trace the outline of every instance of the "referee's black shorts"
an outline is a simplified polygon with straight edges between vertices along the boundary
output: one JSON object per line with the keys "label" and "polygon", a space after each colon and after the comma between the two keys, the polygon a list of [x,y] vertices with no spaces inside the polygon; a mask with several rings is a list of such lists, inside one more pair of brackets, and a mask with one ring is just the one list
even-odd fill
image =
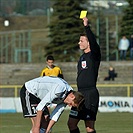
{"label": "referee's black shorts", "polygon": [[[39,104],[41,100],[32,94],[27,91],[25,87],[25,85],[21,88],[20,92],[21,106],[22,104],[23,116],[26,117],[35,117],[37,114],[36,108],[38,104]],[[43,115],[49,115],[49,112],[47,107],[46,106],[43,112]]]}
{"label": "referee's black shorts", "polygon": [[96,120],[97,110],[98,112],[99,100],[99,94],[97,89],[95,88],[90,88],[88,89],[81,90],[79,91],[83,94],[85,98],[85,102],[83,107],[82,110],[78,111],[77,108],[73,107],[72,107],[70,112],[69,117],[77,119],[86,120],[90,120],[94,121]]}

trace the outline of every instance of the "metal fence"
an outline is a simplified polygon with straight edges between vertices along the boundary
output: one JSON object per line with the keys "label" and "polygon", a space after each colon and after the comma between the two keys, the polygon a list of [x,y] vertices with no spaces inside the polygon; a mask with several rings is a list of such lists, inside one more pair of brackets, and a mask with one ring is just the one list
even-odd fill
{"label": "metal fence", "polygon": [[22,30],[18,31],[4,32],[0,32],[0,60],[1,58],[0,62],[3,63],[10,63],[27,62],[31,62],[31,40],[30,36],[31,32],[29,31]]}
{"label": "metal fence", "polygon": [[[101,97],[102,96],[120,96],[129,97],[133,97],[133,84],[99,84],[97,86]],[[1,85],[0,88],[0,97],[19,97],[19,93],[22,86],[23,85]],[[77,87],[76,84],[71,84],[71,85],[76,91]]]}

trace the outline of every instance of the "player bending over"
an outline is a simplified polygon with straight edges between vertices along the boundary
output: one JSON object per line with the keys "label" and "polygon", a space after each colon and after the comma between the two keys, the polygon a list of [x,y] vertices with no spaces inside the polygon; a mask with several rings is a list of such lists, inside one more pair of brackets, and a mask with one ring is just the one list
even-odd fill
{"label": "player bending over", "polygon": [[[29,81],[24,84],[20,91],[20,95],[23,112],[23,114],[25,118],[27,117],[31,118],[32,124],[32,126],[31,133],[49,133],[52,127],[57,121],[67,105],[70,106],[76,107],[77,109],[81,108],[84,101],[84,97],[80,92],[74,91],[68,83],[64,80],[60,78],[56,77],[55,77],[43,76],[45,77],[40,77],[33,79]],[[53,110],[51,114],[49,112],[47,106],[52,103],[53,103],[57,104],[56,108]]]}

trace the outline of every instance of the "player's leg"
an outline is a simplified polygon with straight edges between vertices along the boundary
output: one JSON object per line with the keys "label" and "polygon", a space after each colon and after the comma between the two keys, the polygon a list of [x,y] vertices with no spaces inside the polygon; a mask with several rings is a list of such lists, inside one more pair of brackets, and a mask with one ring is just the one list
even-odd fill
{"label": "player's leg", "polygon": [[93,88],[94,89],[87,90],[86,93],[84,91],[85,101],[85,108],[82,109],[84,110],[82,114],[84,116],[83,119],[85,123],[86,131],[88,133],[96,133],[95,129],[94,125],[95,126],[96,117],[98,109],[99,98],[99,94],[98,90]]}
{"label": "player's leg", "polygon": [[21,104],[22,106],[23,114],[24,118],[31,118],[32,126],[30,133],[32,133],[32,129],[35,123],[36,119],[36,108],[38,104],[40,101],[41,100],[35,97],[35,96],[31,94],[26,90],[25,86],[23,86],[20,91]]}
{"label": "player's leg", "polygon": [[20,92],[21,106],[22,104],[23,116],[25,118],[29,118],[30,117],[31,118],[32,126],[30,132],[31,133],[32,133],[32,128],[34,124],[34,120],[32,118],[33,116],[31,112],[33,112],[30,110],[32,110],[31,106],[29,105],[31,105],[30,100],[30,96],[28,91],[26,90],[25,85],[21,88]]}
{"label": "player's leg", "polygon": [[[42,125],[42,122],[44,127],[42,127],[42,126],[41,124],[40,132],[38,133],[45,133],[45,131],[47,127],[47,122],[45,123],[43,118],[42,116],[41,123]],[[31,128],[30,133],[32,133],[32,130],[34,126],[35,126],[36,118],[37,117],[31,117],[30,120],[31,118],[32,125],[32,129]]]}
{"label": "player's leg", "polygon": [[70,133],[80,133],[78,126],[79,119],[77,119],[69,117],[68,121],[67,125],[68,123],[68,126]]}
{"label": "player's leg", "polygon": [[[44,111],[43,110],[43,114],[41,118],[40,128],[40,132],[38,133],[45,133],[45,131],[47,128],[49,121],[50,121],[49,116],[50,116],[48,108],[46,107]],[[37,117],[31,117],[32,126],[32,130],[35,125],[36,119],[36,118]],[[32,132],[31,131],[31,133],[32,133]]]}
{"label": "player's leg", "polygon": [[44,129],[47,129],[47,127],[49,123],[50,120],[49,115],[45,116],[47,115],[43,116],[42,115],[40,127]]}
{"label": "player's leg", "polygon": [[32,130],[35,124],[36,118],[37,117],[31,117],[30,120],[31,118],[32,127],[30,131],[30,133],[32,133]]}
{"label": "player's leg", "polygon": [[80,121],[79,113],[77,109],[78,108],[72,107],[70,112],[68,122],[67,123],[70,133],[80,133],[78,126],[78,122]]}
{"label": "player's leg", "polygon": [[87,133],[96,133],[95,126],[94,128],[95,122],[96,121],[92,121],[86,120],[85,123]]}

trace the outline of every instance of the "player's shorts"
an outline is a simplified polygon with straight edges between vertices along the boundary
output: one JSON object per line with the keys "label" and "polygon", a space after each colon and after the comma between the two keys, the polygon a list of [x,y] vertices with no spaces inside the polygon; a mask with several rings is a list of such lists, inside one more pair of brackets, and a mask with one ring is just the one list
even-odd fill
{"label": "player's shorts", "polygon": [[[36,108],[38,104],[39,104],[41,100],[33,95],[33,94],[30,93],[26,90],[25,85],[21,88],[20,93],[21,103],[23,112],[23,116],[26,117],[35,117],[37,114]],[[45,107],[45,109],[43,111],[43,115],[49,115],[49,112],[47,107]]]}
{"label": "player's shorts", "polygon": [[95,121],[96,119],[96,113],[88,109],[84,106],[83,105],[83,109],[79,111],[78,111],[76,107],[72,107],[70,112],[69,117],[82,120],[90,120]]}
{"label": "player's shorts", "polygon": [[93,89],[90,89],[86,90],[88,89],[81,91],[80,92],[84,95],[85,99],[85,102],[83,107],[82,110],[78,111],[77,108],[73,107],[71,109],[69,116],[70,117],[77,119],[86,120],[90,120],[94,121],[96,120],[97,110],[98,112],[99,98],[99,94],[97,89],[95,88],[91,88]]}

